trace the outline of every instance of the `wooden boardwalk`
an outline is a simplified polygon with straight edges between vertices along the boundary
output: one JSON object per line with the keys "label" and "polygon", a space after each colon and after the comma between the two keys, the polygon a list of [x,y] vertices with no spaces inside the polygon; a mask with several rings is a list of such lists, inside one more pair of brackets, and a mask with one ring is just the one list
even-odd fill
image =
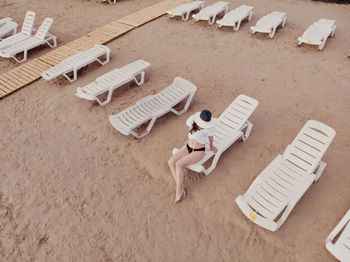
{"label": "wooden boardwalk", "polygon": [[7,72],[0,75],[0,99],[15,91],[41,78],[41,73],[53,66],[58,64],[65,59],[81,51],[83,51],[92,47],[96,44],[104,44],[124,34],[129,31],[134,29],[165,14],[167,10],[171,9],[185,2],[190,2],[190,0],[167,0],[145,8],[113,22],[103,26],[91,32],[53,50],[39,57],[26,62]]}

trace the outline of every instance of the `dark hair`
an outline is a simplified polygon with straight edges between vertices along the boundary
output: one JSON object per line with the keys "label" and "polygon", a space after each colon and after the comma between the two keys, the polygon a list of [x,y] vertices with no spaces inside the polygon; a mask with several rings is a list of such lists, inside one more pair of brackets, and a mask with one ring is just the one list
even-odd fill
{"label": "dark hair", "polygon": [[200,128],[194,121],[192,127],[190,131],[191,134],[203,128]]}

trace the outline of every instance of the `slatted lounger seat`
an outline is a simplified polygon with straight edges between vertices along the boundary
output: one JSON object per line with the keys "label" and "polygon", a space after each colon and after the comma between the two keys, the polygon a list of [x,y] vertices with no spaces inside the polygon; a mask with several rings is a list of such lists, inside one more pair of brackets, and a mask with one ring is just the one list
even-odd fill
{"label": "slatted lounger seat", "polygon": [[218,27],[220,28],[224,26],[226,26],[233,27],[234,31],[238,31],[240,27],[241,22],[246,19],[249,21],[251,20],[253,12],[253,7],[251,6],[241,5],[241,6],[227,13],[223,18],[223,19],[217,21]]}
{"label": "slatted lounger seat", "polygon": [[258,225],[268,230],[275,231],[280,228],[291,212],[296,204],[313,183],[317,181],[321,176],[326,165],[321,159],[332,141],[336,133],[333,129],[322,123],[309,119],[292,143],[286,149],[283,155],[278,155],[260,174],[254,181],[245,194],[236,198],[236,202],[239,207],[246,217]]}
{"label": "slatted lounger seat", "polygon": [[224,2],[220,1],[218,2],[217,2],[212,5],[208,6],[204,8],[197,14],[192,15],[193,19],[194,17],[195,22],[197,22],[201,20],[208,21],[210,25],[213,25],[218,14],[222,13],[226,14],[228,11],[229,2]]}
{"label": "slatted lounger seat", "polygon": [[[157,119],[169,112],[173,112],[174,114],[179,115],[187,111],[188,108],[197,89],[195,85],[188,81],[180,77],[176,77],[172,84],[157,94],[148,96],[138,101],[135,105],[128,108],[115,115],[110,115],[109,119],[114,128],[125,135],[132,135],[137,138],[141,138],[149,133]],[[145,132],[139,134],[133,130],[138,127],[148,122],[149,122]],[[179,111],[175,110],[174,107],[187,98],[186,104],[183,109]]]}
{"label": "slatted lounger seat", "polygon": [[22,32],[17,33],[6,38],[1,41],[0,42],[0,50],[2,50],[11,46],[26,39],[31,37],[32,35],[33,30],[36,30],[33,28],[34,24],[36,15],[35,13],[31,11],[27,11],[25,17],[21,31]]}
{"label": "slatted lounger seat", "polygon": [[[76,96],[84,99],[91,100],[95,100],[102,106],[108,104],[111,100],[113,91],[118,88],[127,83],[133,81],[135,81],[138,86],[142,85],[144,82],[145,73],[144,70],[150,66],[150,63],[143,60],[138,60],[121,68],[116,69],[104,75],[97,78],[96,80],[82,88],[78,87],[77,89]],[[108,98],[104,102],[99,99],[98,96],[108,91]],[[137,79],[138,76],[142,76],[140,80]]]}
{"label": "slatted lounger seat", "polygon": [[[12,58],[19,63],[23,62],[27,60],[27,55],[28,51],[39,46],[44,44],[48,44],[52,48],[57,46],[56,37],[48,32],[53,22],[53,18],[45,18],[42,24],[38,30],[35,35],[28,38],[2,50],[0,50],[0,56],[6,58]],[[23,53],[23,57],[21,60],[17,59],[17,55]],[[50,43],[51,40],[54,43]]]}
{"label": "slatted lounger seat", "polygon": [[[350,208],[348,211],[338,224],[333,230],[327,238],[325,242],[326,242],[326,247],[339,261],[344,262],[349,262],[350,260]],[[333,243],[333,242],[336,237],[340,232],[341,232],[341,233],[338,239]]]}
{"label": "slatted lounger seat", "polygon": [[196,10],[202,10],[204,6],[205,2],[206,1],[194,1],[192,2],[187,4],[183,4],[179,6],[172,10],[167,11],[167,15],[168,14],[170,18],[174,18],[176,16],[181,16],[183,21],[187,21],[189,18],[190,13]]}
{"label": "slatted lounger seat", "polygon": [[[40,75],[46,80],[51,80],[61,75],[62,75],[66,78],[72,83],[77,80],[77,74],[78,70],[87,65],[97,60],[102,66],[109,62],[110,58],[110,50],[107,46],[101,45],[95,45],[95,46],[87,50],[78,53],[64,60],[59,64],[49,69]],[[105,61],[103,61],[100,59],[102,56],[106,56]],[[73,71],[73,78],[67,75]]]}
{"label": "slatted lounger seat", "polygon": [[7,18],[9,17],[1,19],[0,20],[0,40],[1,40],[7,36],[7,35],[11,33],[15,35],[17,30],[18,24],[12,21],[12,18]]}
{"label": "slatted lounger seat", "polygon": [[[239,139],[242,139],[244,141],[248,138],[252,128],[253,124],[248,120],[251,115],[255,110],[258,105],[258,101],[244,95],[239,95],[231,104],[221,115],[216,121],[216,133],[213,139],[214,146],[219,150],[216,154],[210,150],[210,145],[207,141],[205,155],[200,161],[194,164],[187,166],[187,168],[196,172],[202,172],[206,175],[210,174],[215,168],[220,157],[223,152],[227,149],[235,142]],[[209,159],[214,156],[211,166],[207,169],[202,165],[209,160]],[[173,151],[173,155],[177,153],[179,149],[175,148]],[[245,128],[247,130],[244,132]]]}
{"label": "slatted lounger seat", "polygon": [[270,38],[273,38],[275,34],[277,28],[280,24],[283,28],[284,27],[286,22],[286,13],[280,12],[273,12],[269,14],[265,16],[264,16],[259,20],[258,21],[256,25],[251,27],[250,30],[251,33],[254,34],[257,32],[264,33],[268,33]]}
{"label": "slatted lounger seat", "polygon": [[304,33],[303,32],[303,36],[298,38],[298,46],[299,46],[303,43],[309,44],[312,45],[318,45],[319,47],[319,51],[323,49],[328,37],[333,37],[334,34],[336,29],[335,21],[334,20],[324,19],[320,19],[320,20],[314,23],[306,29]]}

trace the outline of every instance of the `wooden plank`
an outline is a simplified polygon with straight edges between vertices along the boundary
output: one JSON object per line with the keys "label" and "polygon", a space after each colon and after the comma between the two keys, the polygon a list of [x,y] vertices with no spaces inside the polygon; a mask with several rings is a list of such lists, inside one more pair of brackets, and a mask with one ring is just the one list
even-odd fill
{"label": "wooden plank", "polygon": [[34,72],[33,71],[33,66],[30,64],[24,63],[26,64],[22,64],[21,67],[23,68],[20,68],[28,74],[32,75],[34,79],[35,78],[36,79],[40,77],[40,73]]}
{"label": "wooden plank", "polygon": [[16,89],[19,86],[16,83],[11,80],[4,77],[5,76],[0,75],[0,82],[3,86],[7,87],[10,90]]}
{"label": "wooden plank", "polygon": [[34,81],[32,80],[37,78],[37,76],[34,76],[28,73],[24,67],[18,67],[17,66],[16,71],[13,72],[18,75],[19,74],[24,75],[28,82],[30,81]]}
{"label": "wooden plank", "polygon": [[3,91],[4,92],[7,94],[7,93],[11,92],[12,89],[7,88],[7,87],[0,82],[0,87]]}
{"label": "wooden plank", "polygon": [[7,72],[2,75],[12,80],[18,84],[19,85],[26,85],[28,81],[24,78],[26,77],[20,76],[14,73],[14,70],[11,70]]}

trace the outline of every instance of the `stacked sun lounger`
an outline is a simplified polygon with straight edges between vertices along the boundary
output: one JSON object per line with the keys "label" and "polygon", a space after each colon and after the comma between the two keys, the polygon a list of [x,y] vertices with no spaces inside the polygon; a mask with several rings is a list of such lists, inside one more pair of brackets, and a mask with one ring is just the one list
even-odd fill
{"label": "stacked sun lounger", "polygon": [[[197,89],[195,85],[188,81],[180,77],[176,77],[172,84],[157,94],[148,96],[136,102],[136,104],[114,115],[110,115],[109,119],[114,128],[121,133],[125,135],[132,135],[140,139],[149,133],[157,119],[169,112],[179,115],[187,111],[188,108]],[[185,106],[182,110],[178,111],[173,108],[185,99],[187,99]],[[149,122],[145,131],[140,134],[134,130],[147,122]]]}
{"label": "stacked sun lounger", "polygon": [[[110,58],[110,50],[107,46],[101,45],[95,45],[95,46],[87,50],[78,53],[64,60],[59,64],[49,69],[40,75],[46,80],[51,80],[61,75],[62,75],[72,83],[77,80],[78,70],[87,65],[97,60],[102,66],[109,62]],[[101,57],[105,57],[105,61],[101,61]],[[73,73],[73,78],[69,76],[69,73]]]}
{"label": "stacked sun lounger", "polygon": [[336,132],[331,128],[324,124],[314,120],[309,120],[302,129],[294,140],[292,144],[288,145],[283,155],[278,155],[262,172],[254,181],[245,194],[236,198],[236,202],[239,207],[246,217],[258,225],[268,230],[275,231],[280,228],[291,212],[296,204],[313,183],[317,181],[321,176],[326,165],[321,159],[335,136]]}
{"label": "stacked sun lounger", "polygon": [[[99,77],[94,81],[86,86],[77,88],[76,96],[84,99],[91,100],[95,100],[102,106],[106,105],[111,101],[113,92],[114,90],[131,81],[135,81],[138,86],[142,85],[144,82],[145,74],[144,70],[150,66],[150,63],[143,60],[138,60],[121,68],[116,69],[104,75]],[[99,98],[100,95],[107,92],[108,92],[108,96],[105,101],[101,101]],[[140,75],[140,80],[136,79]]]}

